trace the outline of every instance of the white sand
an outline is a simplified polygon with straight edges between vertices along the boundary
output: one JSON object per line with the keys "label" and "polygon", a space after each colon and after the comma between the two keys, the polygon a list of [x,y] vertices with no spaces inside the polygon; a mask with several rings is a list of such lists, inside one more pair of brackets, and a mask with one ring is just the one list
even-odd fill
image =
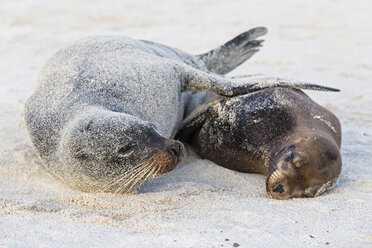
{"label": "white sand", "polygon": [[[49,1],[38,0],[4,1],[0,1],[0,247],[232,247],[234,242],[244,247],[372,247],[372,173],[371,166],[372,144],[372,2],[367,1],[273,1],[265,4],[258,0],[250,1],[149,1],[137,0],[130,3],[119,3],[125,1]],[[269,30],[263,49],[233,74],[264,73],[321,83],[342,89],[342,93],[326,93],[308,92],[314,99],[334,112],[341,120],[343,127],[343,171],[339,182],[335,189],[314,199],[272,200],[265,194],[265,176],[237,173],[220,167],[208,161],[191,157],[172,172],[145,184],[137,195],[87,194],[69,189],[44,171],[31,146],[23,121],[23,104],[33,89],[39,69],[51,54],[71,41],[93,34],[124,34],[128,36],[162,42],[184,50],[197,53],[206,51],[219,45],[241,32],[258,25],[267,26]]]}

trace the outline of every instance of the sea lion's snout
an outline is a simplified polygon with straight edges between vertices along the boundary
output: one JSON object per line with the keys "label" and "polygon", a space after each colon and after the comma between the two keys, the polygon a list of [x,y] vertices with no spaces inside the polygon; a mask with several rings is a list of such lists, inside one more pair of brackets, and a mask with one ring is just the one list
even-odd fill
{"label": "sea lion's snout", "polygon": [[167,155],[171,169],[173,169],[177,164],[181,162],[186,155],[184,145],[180,142],[176,140],[169,140],[166,145],[166,147],[164,150],[167,154]]}
{"label": "sea lion's snout", "polygon": [[178,141],[173,141],[171,145],[169,145],[167,149],[169,153],[173,156],[178,160],[181,160],[184,155],[184,147],[182,143]]}
{"label": "sea lion's snout", "polygon": [[179,164],[185,156],[185,150],[184,146],[181,142],[174,140],[169,140],[167,139],[156,153],[154,156],[155,160],[154,166],[155,166],[159,169],[158,173],[161,174],[169,172],[175,168],[177,164]]}
{"label": "sea lion's snout", "polygon": [[278,169],[274,171],[273,171],[267,179],[266,184],[266,188],[267,192],[272,198],[277,199],[284,200],[290,197],[290,188],[288,182],[288,175],[284,175],[286,174]]}

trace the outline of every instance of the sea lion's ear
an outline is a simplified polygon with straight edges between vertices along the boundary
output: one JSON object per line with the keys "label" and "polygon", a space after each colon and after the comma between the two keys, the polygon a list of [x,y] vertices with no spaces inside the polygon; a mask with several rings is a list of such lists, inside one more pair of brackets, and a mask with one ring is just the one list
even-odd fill
{"label": "sea lion's ear", "polygon": [[191,134],[202,127],[208,117],[208,113],[209,113],[211,107],[216,104],[216,102],[220,100],[222,98],[218,97],[211,101],[203,104],[194,109],[182,122],[182,123],[177,133],[176,138],[181,140],[182,141],[186,141],[190,138]]}

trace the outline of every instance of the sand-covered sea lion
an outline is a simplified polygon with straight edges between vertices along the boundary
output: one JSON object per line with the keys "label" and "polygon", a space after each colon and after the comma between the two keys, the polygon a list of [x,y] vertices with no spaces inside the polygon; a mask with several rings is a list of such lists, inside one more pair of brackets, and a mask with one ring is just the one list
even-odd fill
{"label": "sand-covered sea lion", "polygon": [[284,87],[326,89],[321,86],[282,80],[277,81],[262,77],[229,78],[212,73],[218,66],[231,70],[254,54],[262,41],[254,39],[266,33],[266,28],[256,28],[242,34],[222,46],[207,53],[199,55],[191,55],[174,48],[148,41],[135,40],[124,36],[100,36],[87,38],[74,43],[53,55],[42,69],[38,79],[38,87],[25,104],[25,121],[35,149],[48,170],[72,187],[85,191],[128,192],[134,189],[147,178],[172,170],[184,155],[184,149],[181,143],[172,139],[182,120],[183,114],[183,105],[180,93],[188,90],[212,92],[219,95],[232,96],[279,85]]}
{"label": "sand-covered sea lion", "polygon": [[217,97],[213,94],[202,92],[196,92],[193,100],[189,104],[183,125],[178,134],[181,139],[189,142],[199,155],[227,168],[243,172],[260,173],[267,175],[266,188],[269,195],[277,199],[285,199],[293,197],[314,197],[335,185],[340,175],[342,163],[340,151],[341,139],[341,128],[340,123],[336,116],[315,102],[302,91],[282,88],[270,88],[231,98]]}

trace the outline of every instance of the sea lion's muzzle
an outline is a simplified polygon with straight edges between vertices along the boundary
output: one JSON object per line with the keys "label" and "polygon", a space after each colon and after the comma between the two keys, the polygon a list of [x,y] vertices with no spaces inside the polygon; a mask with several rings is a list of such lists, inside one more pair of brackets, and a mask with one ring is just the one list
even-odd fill
{"label": "sea lion's muzzle", "polygon": [[271,173],[267,179],[266,184],[266,189],[269,196],[275,199],[285,200],[286,199],[290,197],[290,188],[288,184],[288,177],[289,175],[278,169]]}
{"label": "sea lion's muzzle", "polygon": [[185,150],[184,146],[181,142],[177,141],[172,141],[172,144],[168,146],[167,150],[171,155],[172,156],[174,157],[178,164],[179,161],[180,162],[185,155]]}
{"label": "sea lion's muzzle", "polygon": [[185,156],[185,150],[184,146],[181,142],[174,140],[166,140],[162,147],[158,149],[154,157],[155,159],[154,167],[155,166],[159,168],[159,174],[167,173],[175,168],[177,164],[179,164]]}

